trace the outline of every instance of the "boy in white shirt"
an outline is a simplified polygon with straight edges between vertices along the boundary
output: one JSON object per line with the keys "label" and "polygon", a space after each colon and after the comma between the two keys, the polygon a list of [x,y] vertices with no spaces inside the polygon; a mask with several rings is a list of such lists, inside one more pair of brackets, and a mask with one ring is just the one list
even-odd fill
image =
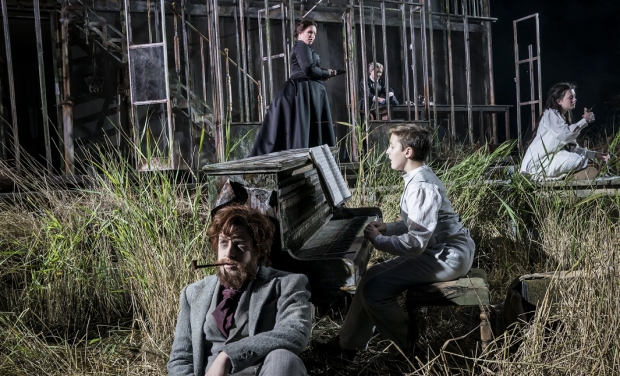
{"label": "boy in white shirt", "polygon": [[338,336],[317,348],[333,354],[353,358],[357,350],[365,350],[376,326],[383,338],[389,339],[404,351],[412,351],[408,329],[408,319],[396,300],[405,291],[418,285],[458,279],[466,274],[472,266],[475,247],[467,229],[461,224],[459,216],[455,213],[447,197],[444,185],[424,162],[431,145],[431,130],[418,124],[401,124],[390,129],[390,143],[386,152],[391,162],[391,168],[404,172],[404,191],[400,201],[401,221],[391,223],[373,222],[364,229],[365,237],[373,243],[376,249],[398,256],[369,268],[359,283],[352,303]]}

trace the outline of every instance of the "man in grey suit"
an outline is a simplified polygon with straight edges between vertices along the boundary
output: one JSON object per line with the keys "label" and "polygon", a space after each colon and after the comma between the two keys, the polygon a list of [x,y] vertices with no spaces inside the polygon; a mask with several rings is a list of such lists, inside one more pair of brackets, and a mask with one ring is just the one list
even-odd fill
{"label": "man in grey suit", "polygon": [[217,250],[219,264],[215,276],[209,276],[184,288],[180,297],[180,311],[167,370],[172,375],[306,375],[306,370],[298,354],[306,347],[311,331],[311,311],[306,276],[279,271],[268,267],[269,261],[268,257],[274,234],[273,224],[263,215],[257,211],[243,206],[231,206],[220,209],[213,218],[209,233],[212,249]]}

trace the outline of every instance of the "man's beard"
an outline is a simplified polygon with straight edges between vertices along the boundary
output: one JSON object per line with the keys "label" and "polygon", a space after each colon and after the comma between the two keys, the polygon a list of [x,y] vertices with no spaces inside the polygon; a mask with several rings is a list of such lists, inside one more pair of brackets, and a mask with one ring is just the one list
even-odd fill
{"label": "man's beard", "polygon": [[226,270],[224,266],[217,267],[216,274],[220,282],[223,286],[237,290],[241,290],[244,285],[255,278],[257,271],[257,265],[256,260],[252,260],[247,264],[242,264],[236,261],[227,259],[225,260],[218,260],[218,263],[223,262],[236,265],[238,269],[231,271]]}

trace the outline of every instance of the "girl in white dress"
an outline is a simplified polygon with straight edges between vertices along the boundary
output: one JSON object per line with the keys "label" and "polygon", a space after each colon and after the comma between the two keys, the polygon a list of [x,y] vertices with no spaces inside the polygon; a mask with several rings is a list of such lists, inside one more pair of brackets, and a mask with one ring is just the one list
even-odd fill
{"label": "girl in white dress", "polygon": [[576,173],[575,178],[587,179],[595,177],[598,172],[597,167],[587,166],[590,160],[597,159],[602,162],[607,162],[610,155],[589,150],[578,145],[576,140],[582,129],[594,120],[594,114],[585,108],[581,121],[574,123],[571,110],[575,108],[576,103],[575,86],[569,83],[557,83],[549,91],[545,109],[538,124],[534,137],[526,152],[520,168],[522,173],[530,175],[535,179],[560,178],[570,173]]}

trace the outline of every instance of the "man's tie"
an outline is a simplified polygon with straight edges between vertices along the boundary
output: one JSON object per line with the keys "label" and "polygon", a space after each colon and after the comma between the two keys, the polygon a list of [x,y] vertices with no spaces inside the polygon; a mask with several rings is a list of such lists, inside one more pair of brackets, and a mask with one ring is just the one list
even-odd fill
{"label": "man's tie", "polygon": [[234,322],[234,314],[236,310],[242,291],[229,288],[225,288],[222,292],[222,301],[217,305],[216,309],[212,312],[218,327],[223,335],[228,338],[230,330],[233,326]]}

